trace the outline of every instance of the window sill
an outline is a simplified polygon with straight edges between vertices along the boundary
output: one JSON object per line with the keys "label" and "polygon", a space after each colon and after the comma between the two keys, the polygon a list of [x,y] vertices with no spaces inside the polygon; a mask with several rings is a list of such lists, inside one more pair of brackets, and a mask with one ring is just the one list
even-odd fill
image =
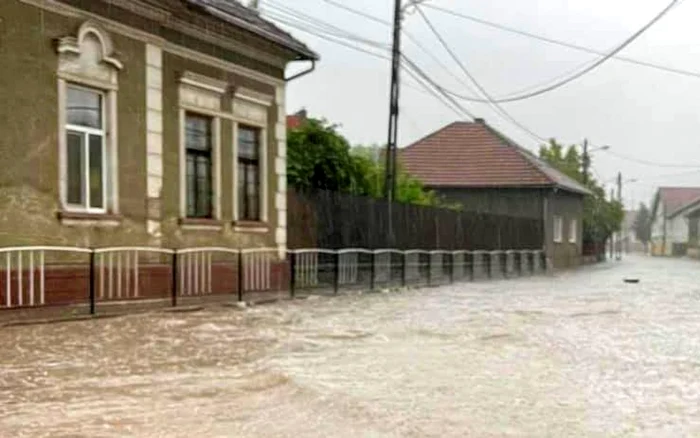
{"label": "window sill", "polygon": [[233,221],[233,229],[235,232],[252,233],[258,233],[262,234],[266,233],[270,231],[268,224],[264,222],[254,221]]}
{"label": "window sill", "polygon": [[213,219],[189,218],[180,218],[179,224],[182,229],[189,230],[214,231],[221,231],[223,228],[223,222],[219,220]]}
{"label": "window sill", "polygon": [[120,225],[123,218],[121,215],[108,213],[92,213],[84,212],[62,211],[58,211],[57,216],[61,224],[68,226],[102,227],[116,227]]}

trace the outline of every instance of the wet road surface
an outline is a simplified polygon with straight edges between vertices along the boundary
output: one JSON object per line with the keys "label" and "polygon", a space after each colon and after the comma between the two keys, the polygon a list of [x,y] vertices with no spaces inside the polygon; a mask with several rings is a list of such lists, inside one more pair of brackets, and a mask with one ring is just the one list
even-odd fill
{"label": "wet road surface", "polygon": [[[0,437],[387,437],[700,436],[700,263],[628,256],[625,261],[547,277],[461,285],[388,294],[318,298],[258,307],[242,311],[221,308],[194,313],[132,315],[120,318],[47,325],[0,328]],[[640,277],[639,285],[623,284],[623,277]]]}

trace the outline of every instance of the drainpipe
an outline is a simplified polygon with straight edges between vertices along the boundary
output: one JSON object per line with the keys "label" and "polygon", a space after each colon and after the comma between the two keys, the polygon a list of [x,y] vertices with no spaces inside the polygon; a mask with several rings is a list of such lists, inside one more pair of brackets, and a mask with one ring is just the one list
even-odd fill
{"label": "drainpipe", "polygon": [[288,78],[284,79],[286,83],[288,83],[292,81],[302,77],[314,71],[316,67],[316,60],[311,60],[311,66],[307,69],[295,74]]}

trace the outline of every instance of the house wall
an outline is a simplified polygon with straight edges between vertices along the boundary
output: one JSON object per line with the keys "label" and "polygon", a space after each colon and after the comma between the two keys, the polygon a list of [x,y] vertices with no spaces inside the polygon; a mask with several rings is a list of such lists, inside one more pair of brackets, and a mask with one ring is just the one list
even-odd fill
{"label": "house wall", "polygon": [[[547,252],[550,265],[555,268],[564,268],[581,264],[583,229],[583,196],[561,191],[554,192],[550,189],[451,189],[435,188],[438,194],[444,196],[446,200],[461,203],[467,211],[475,211],[534,218],[545,218],[545,238],[543,244]],[[564,222],[562,243],[554,243],[553,221],[556,214],[562,216]],[[569,243],[569,236],[570,224],[574,218],[577,222],[577,234],[575,243]]]}
{"label": "house wall", "polygon": [[542,218],[543,193],[541,189],[495,188],[472,189],[452,188],[432,188],[449,202],[457,202],[464,206],[464,210],[482,213],[489,213],[509,215],[517,217]]}
{"label": "house wall", "polygon": [[688,222],[686,218],[682,216],[677,216],[667,220],[667,233],[665,255],[678,256],[686,254],[689,235],[688,231]]}
{"label": "house wall", "polygon": [[[78,245],[88,247],[131,245],[159,245],[170,247],[202,245],[286,248],[286,145],[283,67],[267,66],[224,50],[213,50],[210,45],[166,31],[115,6],[107,8],[99,2],[69,2],[89,6],[90,13],[56,3],[31,0],[0,1],[0,100],[6,104],[0,106],[0,195],[0,246],[23,245]],[[117,226],[105,226],[85,221],[69,225],[59,220],[60,203],[59,184],[59,95],[57,83],[58,56],[56,49],[58,39],[75,35],[88,18],[106,28],[124,67],[118,73],[119,88],[117,92],[119,217]],[[268,223],[244,229],[233,223],[233,122],[227,118],[221,121],[221,226],[215,230],[182,226],[179,222],[179,129],[178,96],[179,79],[186,70],[228,83],[230,89],[224,96],[221,110],[231,114],[232,92],[242,87],[273,97],[267,112],[266,137]],[[156,37],[125,27],[124,23],[158,32]],[[202,53],[218,54],[220,59],[191,51],[193,47],[201,48]],[[100,19],[95,13],[105,14],[120,22]],[[159,65],[155,70],[151,64],[154,53]],[[169,38],[186,47],[175,46]],[[243,68],[231,61],[239,61]]]}
{"label": "house wall", "polygon": [[670,245],[667,245],[666,230],[667,226],[665,216],[665,208],[663,204],[660,204],[657,209],[656,209],[651,228],[651,254],[657,256],[666,255],[670,255]]}
{"label": "house wall", "polygon": [[118,228],[70,227],[62,225],[56,216],[59,210],[58,123],[59,106],[57,80],[58,57],[55,46],[55,39],[75,34],[83,20],[44,11],[36,7],[13,0],[0,2],[0,17],[4,31],[0,45],[2,64],[0,75],[0,124],[3,134],[0,141],[0,246],[35,244],[101,246],[144,243],[146,239],[144,198],[146,189],[145,164],[146,147],[145,126],[145,47],[143,43],[116,34],[112,36],[126,67],[119,75],[120,89],[118,93],[118,117],[120,126],[125,128],[118,131],[119,153],[119,174],[129,178],[128,190],[121,190],[119,201],[124,218]]}
{"label": "house wall", "polygon": [[[565,268],[581,265],[583,230],[583,196],[560,191],[553,191],[546,195],[546,224],[545,231],[546,251],[551,266],[555,268]],[[556,215],[562,217],[563,223],[563,230],[561,242],[554,242],[554,219]],[[571,220],[577,220],[575,242],[570,242]]]}

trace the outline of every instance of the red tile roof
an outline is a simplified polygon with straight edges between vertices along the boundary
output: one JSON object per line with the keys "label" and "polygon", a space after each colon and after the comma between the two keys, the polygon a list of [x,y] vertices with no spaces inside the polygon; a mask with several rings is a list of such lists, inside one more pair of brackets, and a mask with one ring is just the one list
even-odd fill
{"label": "red tile roof", "polygon": [[303,122],[303,120],[297,115],[288,115],[286,119],[286,123],[287,127],[289,130],[298,128]]}
{"label": "red tile roof", "polygon": [[665,205],[665,212],[668,217],[672,216],[687,205],[700,198],[700,187],[661,187],[658,191],[657,198]]}
{"label": "red tile roof", "polygon": [[301,126],[307,119],[307,111],[303,109],[295,113],[286,117],[286,124],[288,130],[295,129]]}
{"label": "red tile roof", "polygon": [[472,122],[456,122],[449,125],[407,147],[400,152],[401,161],[407,172],[420,180],[428,187],[558,187],[571,192],[589,194],[588,190],[573,180],[545,163],[535,155],[516,144],[482,121]]}

